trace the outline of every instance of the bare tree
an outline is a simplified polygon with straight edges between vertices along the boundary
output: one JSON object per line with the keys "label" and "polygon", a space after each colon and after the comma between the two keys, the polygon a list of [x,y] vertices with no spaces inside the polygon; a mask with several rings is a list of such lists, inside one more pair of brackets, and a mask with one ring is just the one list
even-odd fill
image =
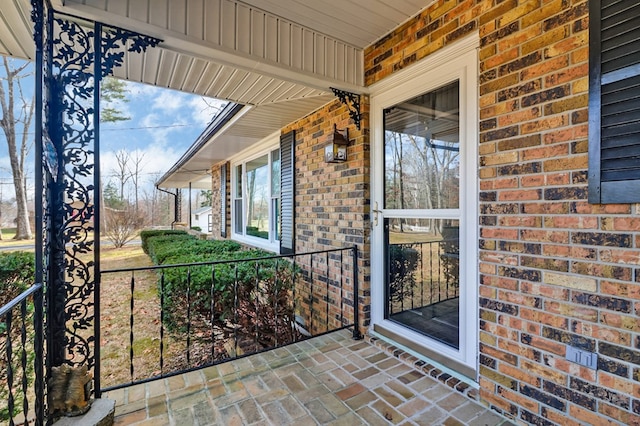
{"label": "bare tree", "polygon": [[142,168],[142,164],[144,157],[144,153],[139,151],[135,151],[134,156],[129,158],[133,165],[129,170],[130,175],[134,188],[135,211],[137,215],[139,208],[139,193],[140,179]]}
{"label": "bare tree", "polygon": [[168,225],[171,221],[171,214],[173,206],[173,201],[168,193],[158,190],[156,184],[160,179],[164,173],[156,171],[149,173],[148,182],[152,184],[154,188],[149,191],[144,191],[147,199],[147,203],[149,223],[152,225]]}
{"label": "bare tree", "polygon": [[28,62],[18,63],[3,56],[4,76],[0,80],[0,107],[2,111],[2,117],[0,121],[0,127],[3,131],[7,142],[17,206],[16,233],[14,239],[32,239],[28,213],[25,164],[26,158],[33,143],[29,138],[29,128],[33,119],[35,103],[33,99],[27,100],[22,89],[21,80],[29,75],[27,71]]}
{"label": "bare tree", "polygon": [[115,155],[118,169],[116,171],[119,184],[120,192],[120,199],[124,200],[124,188],[127,181],[131,178],[131,174],[129,170],[129,166],[130,156],[126,150],[122,149],[116,152]]}
{"label": "bare tree", "polygon": [[109,208],[105,208],[105,215],[106,225],[105,235],[107,239],[113,243],[116,248],[120,248],[133,239],[136,235],[139,220],[136,214],[129,208],[122,210],[117,210]]}

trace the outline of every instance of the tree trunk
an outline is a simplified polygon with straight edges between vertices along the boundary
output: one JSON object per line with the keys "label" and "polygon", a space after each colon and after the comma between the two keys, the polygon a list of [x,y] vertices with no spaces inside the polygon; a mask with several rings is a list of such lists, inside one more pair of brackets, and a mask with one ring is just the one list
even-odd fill
{"label": "tree trunk", "polygon": [[[6,137],[17,205],[16,231],[15,240],[32,239],[27,206],[27,194],[25,182],[24,164],[28,149],[27,138],[28,130],[33,114],[33,100],[30,106],[22,96],[22,90],[20,84],[20,79],[25,77],[21,72],[27,67],[27,63],[15,68],[11,66],[6,56],[3,60],[5,75],[6,89],[4,84],[0,84],[0,104],[2,111],[2,117],[0,121],[0,127],[4,132]],[[16,117],[14,100],[15,100],[16,91],[22,103],[22,112]],[[17,123],[22,123],[23,129],[20,147],[17,146],[16,127]]]}
{"label": "tree trunk", "polygon": [[21,169],[16,148],[15,135],[15,126],[11,123],[6,123],[5,134],[7,139],[10,162],[12,170],[14,188],[17,206],[16,229],[16,233],[13,239],[22,240],[32,238],[28,214],[27,203],[27,196],[24,183],[24,171],[22,167]]}

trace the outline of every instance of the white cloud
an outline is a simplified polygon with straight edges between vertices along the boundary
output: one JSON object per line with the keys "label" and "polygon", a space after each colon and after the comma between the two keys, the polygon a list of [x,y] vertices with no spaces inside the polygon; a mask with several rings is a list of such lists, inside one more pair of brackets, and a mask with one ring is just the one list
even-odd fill
{"label": "white cloud", "polygon": [[227,102],[209,98],[201,97],[194,97],[189,101],[189,105],[192,109],[192,116],[196,122],[205,126],[212,121],[213,117],[223,108]]}
{"label": "white cloud", "polygon": [[142,118],[140,121],[141,127],[146,129],[147,132],[151,135],[152,139],[151,144],[159,144],[164,145],[168,140],[168,135],[176,128],[168,127],[166,126],[170,123],[163,121],[159,115],[155,113],[150,113]]}
{"label": "white cloud", "polygon": [[182,109],[184,105],[186,100],[189,96],[175,91],[169,90],[161,90],[154,98],[152,104],[152,110],[159,110],[168,113],[173,113]]}

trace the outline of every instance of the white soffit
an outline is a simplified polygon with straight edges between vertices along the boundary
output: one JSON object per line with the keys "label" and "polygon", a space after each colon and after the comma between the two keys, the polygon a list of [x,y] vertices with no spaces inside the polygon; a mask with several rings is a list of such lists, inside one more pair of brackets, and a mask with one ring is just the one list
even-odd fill
{"label": "white soffit", "polygon": [[[150,49],[144,54],[126,54],[124,66],[115,70],[117,77],[250,105],[255,105],[326,94],[330,86],[358,93],[364,92],[363,49],[430,4],[432,0],[131,0],[50,0],[56,10],[136,31],[162,39],[161,47]],[[3,0],[0,4],[0,54],[33,59],[32,23],[30,19],[31,5],[29,0]]]}
{"label": "white soffit", "polygon": [[[195,74],[208,62],[222,68],[222,76],[240,70],[251,75],[247,75],[249,86],[260,76],[325,91],[331,86],[360,93],[364,89],[363,49],[331,36],[236,0],[65,0],[61,11],[71,14],[92,19],[162,39],[161,48],[165,50],[165,73],[171,74],[172,70],[184,71],[185,64],[194,58]],[[219,98],[241,103],[240,97],[225,97],[222,93],[214,95]],[[129,61],[144,61],[147,55],[131,55]],[[147,82],[153,84],[156,78],[146,78]],[[166,80],[174,80],[170,74]],[[144,65],[134,65],[135,69]],[[241,82],[244,76],[238,76]],[[197,81],[199,76],[191,79]]]}
{"label": "white soffit", "polygon": [[35,48],[32,33],[33,26],[30,18],[31,6],[29,0],[1,0],[0,9],[0,54],[6,56],[10,56],[23,59],[34,59],[34,54]]}
{"label": "white soffit", "polygon": [[358,48],[363,49],[373,43],[392,30],[415,15],[420,11],[433,2],[433,0],[239,0],[239,2],[264,10],[304,27],[311,28],[320,33],[331,35],[335,38]]}
{"label": "white soffit", "polygon": [[210,189],[211,181],[207,177],[212,165],[219,163],[248,148],[301,117],[301,111],[312,111],[333,100],[332,94],[325,96],[294,100],[283,103],[257,106],[253,107],[244,107],[230,123],[206,141],[200,149],[187,155],[178,161],[174,167],[159,181],[159,186],[167,188],[188,188],[191,181],[193,188]]}

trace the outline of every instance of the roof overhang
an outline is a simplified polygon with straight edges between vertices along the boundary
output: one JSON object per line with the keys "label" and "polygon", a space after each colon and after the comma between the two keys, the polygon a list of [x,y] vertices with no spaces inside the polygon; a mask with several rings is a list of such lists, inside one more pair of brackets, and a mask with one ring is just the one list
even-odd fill
{"label": "roof overhang", "polygon": [[[167,187],[185,187],[210,183],[206,173],[212,165],[239,152],[334,99],[330,88],[365,94],[363,53],[364,49],[404,22],[411,19],[435,0],[376,0],[375,5],[369,0],[325,0],[321,2],[285,0],[44,0],[59,12],[152,36],[162,40],[158,46],[141,53],[125,53],[123,66],[114,69],[115,77],[229,101],[242,106],[230,106],[225,115],[215,119],[189,150],[162,179],[161,185]],[[0,54],[27,59],[34,59],[30,0],[3,0],[0,4]]]}
{"label": "roof overhang", "polygon": [[[296,0],[115,0],[46,0],[59,12],[152,36],[162,40],[159,46],[142,53],[126,53],[123,66],[114,70],[116,77],[248,105],[259,105],[327,94],[330,87],[357,93],[365,92],[363,54],[364,48],[382,37],[389,31],[413,17],[435,0],[377,0],[373,6],[370,0],[326,0],[322,2],[304,2]],[[0,5],[0,54],[27,59],[34,59],[30,0],[3,0]]]}

